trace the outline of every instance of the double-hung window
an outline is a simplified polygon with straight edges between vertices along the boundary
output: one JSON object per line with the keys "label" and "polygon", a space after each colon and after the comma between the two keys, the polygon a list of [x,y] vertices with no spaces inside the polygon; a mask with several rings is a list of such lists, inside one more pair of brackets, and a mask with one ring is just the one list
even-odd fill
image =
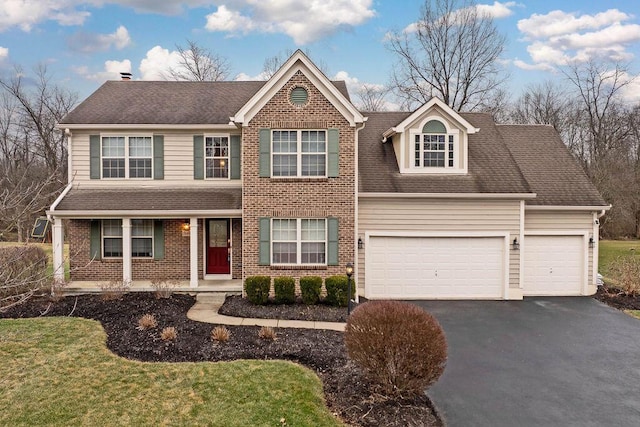
{"label": "double-hung window", "polygon": [[205,164],[206,178],[229,178],[229,137],[225,136],[214,136],[205,138]]}
{"label": "double-hung window", "polygon": [[273,130],[272,135],[272,176],[277,177],[325,177],[327,174],[326,170],[327,158],[327,138],[326,131],[322,130]]}
{"label": "double-hung window", "polygon": [[[131,252],[132,257],[136,257],[149,258],[153,257],[153,246],[154,225],[153,220],[141,219],[131,219]],[[121,258],[123,255],[123,243],[122,220],[118,219],[102,220],[102,250],[104,258]]]}
{"label": "double-hung window", "polygon": [[101,140],[102,174],[102,178],[152,178],[153,152],[153,144],[151,136],[103,136]]}
{"label": "double-hung window", "polygon": [[322,265],[326,265],[326,252],[327,244],[326,219],[272,219],[272,234],[271,238],[272,252],[272,264],[283,264],[306,265],[313,264]]}
{"label": "double-hung window", "polygon": [[455,143],[453,134],[448,134],[445,126],[440,122],[436,120],[431,120],[424,125],[422,132],[414,135],[414,167],[435,168],[453,168],[455,163],[455,150],[454,152]]}

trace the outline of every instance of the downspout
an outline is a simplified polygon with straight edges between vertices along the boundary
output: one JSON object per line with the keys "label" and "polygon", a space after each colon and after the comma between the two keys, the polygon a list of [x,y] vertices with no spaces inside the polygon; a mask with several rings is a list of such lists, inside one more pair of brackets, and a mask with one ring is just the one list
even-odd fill
{"label": "downspout", "polygon": [[365,116],[361,127],[357,127],[355,135],[354,160],[355,165],[354,174],[355,190],[354,197],[355,195],[354,206],[354,243],[355,250],[354,267],[356,272],[354,281],[355,283],[355,301],[359,303],[359,291],[358,293],[359,285],[359,249],[357,244],[359,237],[358,217],[359,211],[359,162],[358,158],[359,148],[359,132],[365,128],[367,119]]}
{"label": "downspout", "polygon": [[67,138],[67,150],[68,174],[67,172],[68,178],[68,183],[72,182],[73,167],[72,154],[72,134],[71,129],[67,128],[63,131]]}

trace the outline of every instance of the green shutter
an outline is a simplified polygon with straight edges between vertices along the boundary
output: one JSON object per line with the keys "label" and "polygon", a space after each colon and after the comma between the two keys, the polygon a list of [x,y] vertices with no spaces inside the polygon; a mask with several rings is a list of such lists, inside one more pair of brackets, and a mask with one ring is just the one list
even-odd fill
{"label": "green shutter", "polygon": [[327,218],[328,230],[328,248],[327,265],[338,265],[338,245],[339,241],[338,224],[338,218],[332,217]]}
{"label": "green shutter", "polygon": [[231,179],[240,179],[241,173],[241,139],[240,135],[231,135],[230,140],[230,171],[229,175]]}
{"label": "green shutter", "polygon": [[162,220],[154,220],[154,246],[153,251],[154,259],[158,260],[163,259],[165,255],[164,236],[164,225]]}
{"label": "green shutter", "polygon": [[259,162],[259,177],[271,177],[271,133],[270,129],[260,129],[259,134],[259,149],[260,153]]}
{"label": "green shutter", "polygon": [[90,259],[99,260],[101,259],[101,220],[91,220],[90,233]]}
{"label": "green shutter", "polygon": [[153,135],[153,172],[155,180],[160,180],[164,179],[164,139],[163,135]]}
{"label": "green shutter", "polygon": [[90,135],[90,179],[101,179],[100,162],[101,156],[100,139],[100,135]]}
{"label": "green shutter", "polygon": [[339,129],[328,129],[328,170],[327,177],[339,177]]}
{"label": "green shutter", "polygon": [[259,265],[270,265],[270,224],[270,218],[266,217],[259,218]]}
{"label": "green shutter", "polygon": [[194,179],[204,179],[204,135],[195,135],[193,138],[194,165]]}

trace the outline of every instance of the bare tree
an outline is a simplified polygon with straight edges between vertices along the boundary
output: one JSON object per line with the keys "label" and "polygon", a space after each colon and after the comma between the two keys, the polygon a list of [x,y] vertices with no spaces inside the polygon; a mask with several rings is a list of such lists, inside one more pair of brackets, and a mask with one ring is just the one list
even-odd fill
{"label": "bare tree", "polygon": [[480,11],[472,0],[425,0],[419,19],[412,27],[401,32],[392,33],[388,39],[388,48],[398,55],[398,62],[392,76],[395,94],[403,100],[406,107],[412,107],[426,102],[433,96],[441,97],[443,101],[456,110],[472,111],[478,109],[487,98],[506,78],[499,64],[500,57],[503,52],[506,38],[499,33],[491,17],[487,14]]}
{"label": "bare tree", "polygon": [[[263,64],[263,69],[261,74],[264,79],[267,80],[273,76],[287,60],[292,56],[295,51],[290,49],[288,49],[270,57],[266,58]],[[328,73],[328,68],[326,63],[322,60],[318,60],[313,62],[325,75]],[[306,50],[303,52],[309,57],[311,57],[310,51]]]}
{"label": "bare tree", "polygon": [[226,59],[200,46],[195,41],[187,40],[187,47],[177,45],[176,48],[180,58],[178,65],[170,68],[168,72],[168,78],[178,81],[220,81],[224,80],[229,76],[230,66]]}
{"label": "bare tree", "polygon": [[540,84],[529,85],[518,99],[513,108],[511,116],[514,122],[524,124],[547,124],[551,125],[559,132],[563,131],[566,119],[565,115],[571,102],[567,92],[556,83],[550,80],[548,80]]}
{"label": "bare tree", "polygon": [[389,92],[389,89],[381,85],[363,83],[356,92],[356,96],[358,100],[356,103],[357,107],[362,111],[374,112],[381,111],[385,111],[387,108],[386,97]]}

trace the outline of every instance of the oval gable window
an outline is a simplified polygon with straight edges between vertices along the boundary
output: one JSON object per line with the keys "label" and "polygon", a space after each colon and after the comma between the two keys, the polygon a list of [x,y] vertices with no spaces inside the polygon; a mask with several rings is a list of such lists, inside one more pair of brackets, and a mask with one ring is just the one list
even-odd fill
{"label": "oval gable window", "polygon": [[297,106],[301,106],[307,103],[308,98],[308,94],[307,89],[306,89],[302,87],[296,87],[291,91],[290,95],[290,99],[293,104]]}

